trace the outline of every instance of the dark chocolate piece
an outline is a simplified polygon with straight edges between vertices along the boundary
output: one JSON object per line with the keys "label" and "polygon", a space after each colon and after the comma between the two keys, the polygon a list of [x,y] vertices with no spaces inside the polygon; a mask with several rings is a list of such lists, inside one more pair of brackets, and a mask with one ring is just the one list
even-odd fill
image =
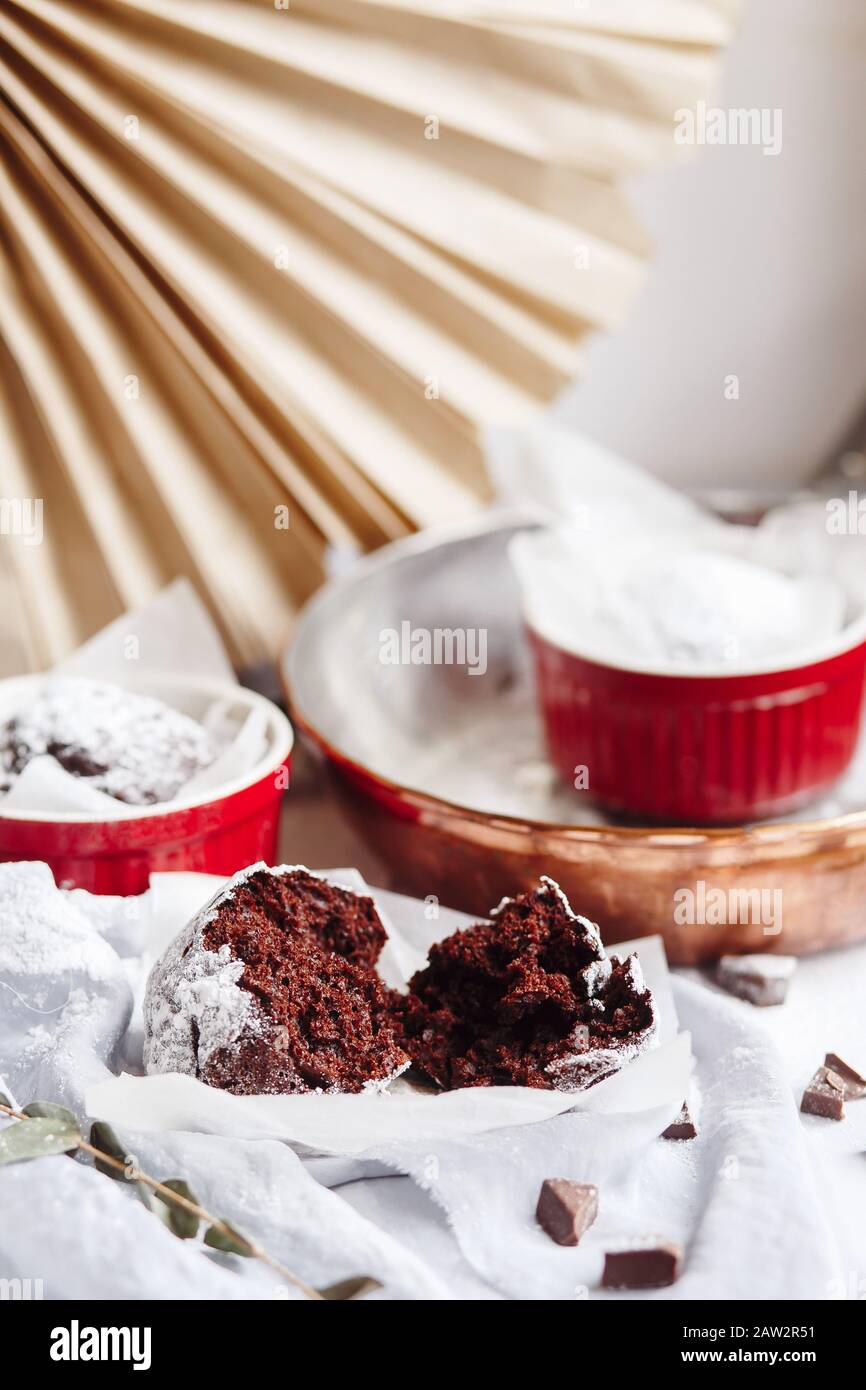
{"label": "dark chocolate piece", "polygon": [[754,954],[741,956],[722,956],[717,964],[716,982],[728,992],[758,1007],[775,1006],[785,1002],[791,977],[796,966],[796,957]]}
{"label": "dark chocolate piece", "polygon": [[804,1092],[800,1107],[801,1112],[839,1121],[844,1118],[845,1083],[840,1076],[828,1067],[822,1066],[816,1071]]}
{"label": "dark chocolate piece", "polygon": [[663,1131],[661,1137],[670,1140],[690,1140],[697,1137],[697,1130],[686,1103],[684,1103],[678,1118]]}
{"label": "dark chocolate piece", "polygon": [[851,1100],[862,1098],[866,1093],[866,1079],[835,1053],[826,1053],[824,1062],[824,1066],[834,1072],[843,1081],[845,1100]]}
{"label": "dark chocolate piece", "polygon": [[536,1218],[539,1224],[553,1241],[562,1246],[576,1246],[584,1233],[595,1221],[598,1210],[598,1188],[592,1184],[554,1178],[545,1180],[541,1187],[536,1210]]}
{"label": "dark chocolate piece", "polygon": [[602,1280],[602,1288],[642,1290],[670,1286],[679,1276],[682,1259],[682,1250],[678,1245],[658,1237],[648,1237],[620,1249],[606,1252]]}

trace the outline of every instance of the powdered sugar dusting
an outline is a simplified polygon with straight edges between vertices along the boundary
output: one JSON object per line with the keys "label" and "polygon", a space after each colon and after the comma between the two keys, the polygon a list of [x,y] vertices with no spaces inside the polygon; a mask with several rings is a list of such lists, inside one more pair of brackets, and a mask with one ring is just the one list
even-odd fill
{"label": "powdered sugar dusting", "polygon": [[576,1049],[572,1054],[558,1059],[545,1069],[545,1074],[550,1078],[552,1086],[557,1090],[572,1091],[585,1089],[624,1067],[642,1053],[658,1045],[658,1023],[654,1015],[651,1024],[633,1039],[621,1042],[616,1048],[594,1048],[590,1050],[580,1050],[579,1038],[575,1038]]}
{"label": "powdered sugar dusting", "polygon": [[625,965],[625,978],[627,982],[635,992],[642,993],[646,988],[643,971],[636,953],[627,958]]}
{"label": "powdered sugar dusting", "polygon": [[12,716],[0,733],[0,771],[6,790],[32,758],[50,754],[68,771],[96,789],[131,805],[147,805],[171,800],[194,774],[214,762],[218,749],[203,725],[160,701],[104,682],[65,677],[48,679],[28,708]]}
{"label": "powdered sugar dusting", "polygon": [[391,1074],[386,1077],[367,1081],[362,1088],[362,1094],[373,1094],[377,1095],[386,1093],[391,1084],[407,1071],[411,1065],[411,1059],[407,1058]]}
{"label": "powdered sugar dusting", "polygon": [[[615,1048],[590,1047],[587,1027],[578,1026],[572,1038],[574,1051],[550,1064],[545,1070],[555,1088],[565,1090],[584,1089],[626,1065],[640,1054],[658,1043],[658,1021],[654,1005],[650,1024],[631,1038],[619,1040]],[[604,1011],[603,998],[616,957],[606,957],[583,968],[582,974],[587,984],[590,1006],[595,1006],[600,1014]],[[638,956],[632,953],[626,960],[623,979],[634,992],[640,994],[648,991]]]}
{"label": "powdered sugar dusting", "polygon": [[[66,994],[76,979],[97,983],[112,979],[120,972],[117,957],[68,898],[57,890],[50,868],[43,862],[0,863],[0,980],[14,989],[15,976],[63,982]],[[31,999],[33,1006],[43,1007],[44,1003]]]}
{"label": "powdered sugar dusting", "polygon": [[[825,559],[811,558],[800,572],[804,557],[798,552],[771,557],[763,535],[744,537],[719,527],[700,544],[687,543],[676,533],[660,539],[643,535],[593,536],[573,527],[553,526],[518,535],[509,552],[520,579],[529,625],[559,646],[607,664],[680,670],[740,672],[756,662],[788,660],[797,665],[799,655],[840,633],[850,616],[845,573]],[[857,590],[856,612],[863,606]]]}
{"label": "powdered sugar dusting", "polygon": [[723,956],[719,964],[727,975],[747,975],[754,974],[775,980],[789,980],[797,966],[797,957],[777,955],[767,953],[738,956]]}
{"label": "powdered sugar dusting", "polygon": [[234,1047],[243,1036],[257,1035],[264,1030],[265,1018],[251,995],[240,987],[245,963],[232,958],[228,944],[214,952],[203,945],[203,930],[214,918],[219,907],[251,873],[248,868],[218,891],[175,939],[149,973],[144,1004],[144,1061],[147,1072],[179,1072],[197,1076],[209,1057],[217,1050]]}
{"label": "powdered sugar dusting", "polygon": [[598,960],[592,962],[583,969],[582,976],[586,983],[589,999],[593,1000],[600,994],[610,977],[612,968],[612,961],[605,956]]}

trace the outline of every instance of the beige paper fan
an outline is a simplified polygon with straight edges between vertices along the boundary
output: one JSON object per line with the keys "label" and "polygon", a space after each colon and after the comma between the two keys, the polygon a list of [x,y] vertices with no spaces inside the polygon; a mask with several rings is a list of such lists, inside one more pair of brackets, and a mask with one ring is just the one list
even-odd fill
{"label": "beige paper fan", "polygon": [[3,505],[0,569],[3,673],[47,664],[180,572],[189,575],[210,603],[241,663],[275,652],[295,609],[323,578],[329,552],[370,548],[419,526],[468,513],[487,496],[479,431],[489,422],[513,422],[547,401],[578,372],[586,335],[616,326],[638,286],[649,247],[621,186],[625,177],[674,156],[673,112],[707,94],[732,23],[729,0],[196,0],[5,0],[0,15],[0,489]]}

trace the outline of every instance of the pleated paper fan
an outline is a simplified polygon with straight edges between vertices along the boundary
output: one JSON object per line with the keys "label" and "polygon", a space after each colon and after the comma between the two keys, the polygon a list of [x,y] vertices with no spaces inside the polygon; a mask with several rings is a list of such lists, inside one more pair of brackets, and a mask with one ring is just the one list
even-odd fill
{"label": "pleated paper fan", "polygon": [[[371,548],[414,528],[471,512],[488,496],[479,435],[485,424],[519,421],[579,373],[586,336],[616,327],[639,285],[649,248],[622,186],[627,176],[673,157],[672,114],[708,93],[733,22],[729,0],[315,0],[88,0],[6,0],[0,15],[2,190],[0,221],[0,488],[5,508],[0,558],[4,673],[50,664],[122,610],[140,603],[177,573],[188,574],[211,605],[240,663],[272,654],[285,638],[295,609],[323,578],[330,553]],[[27,499],[41,501],[41,525],[28,527]]]}

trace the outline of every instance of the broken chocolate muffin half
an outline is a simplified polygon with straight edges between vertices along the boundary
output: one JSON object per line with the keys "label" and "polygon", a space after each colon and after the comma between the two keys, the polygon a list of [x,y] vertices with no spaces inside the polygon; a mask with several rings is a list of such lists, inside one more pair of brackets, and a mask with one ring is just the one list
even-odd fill
{"label": "broken chocolate muffin half", "polygon": [[502,902],[490,921],[456,932],[431,948],[427,966],[412,977],[407,995],[393,996],[393,1006],[403,1046],[418,1070],[441,1089],[488,1085],[515,1085],[578,1091],[603,1079],[655,1041],[656,1021],[652,995],[645,985],[636,955],[620,960],[606,957],[596,926],[573,912],[560,888],[550,878],[543,878],[538,889]]}
{"label": "broken chocolate muffin half", "polygon": [[235,876],[186,927],[151,971],[145,1001],[145,1064],[148,1072],[179,1072],[194,1075],[208,1084],[240,1094],[324,1092],[355,1092],[383,1087],[410,1064],[397,1041],[375,964],[387,936],[372,899],[326,882],[299,866],[268,867],[259,863]]}

